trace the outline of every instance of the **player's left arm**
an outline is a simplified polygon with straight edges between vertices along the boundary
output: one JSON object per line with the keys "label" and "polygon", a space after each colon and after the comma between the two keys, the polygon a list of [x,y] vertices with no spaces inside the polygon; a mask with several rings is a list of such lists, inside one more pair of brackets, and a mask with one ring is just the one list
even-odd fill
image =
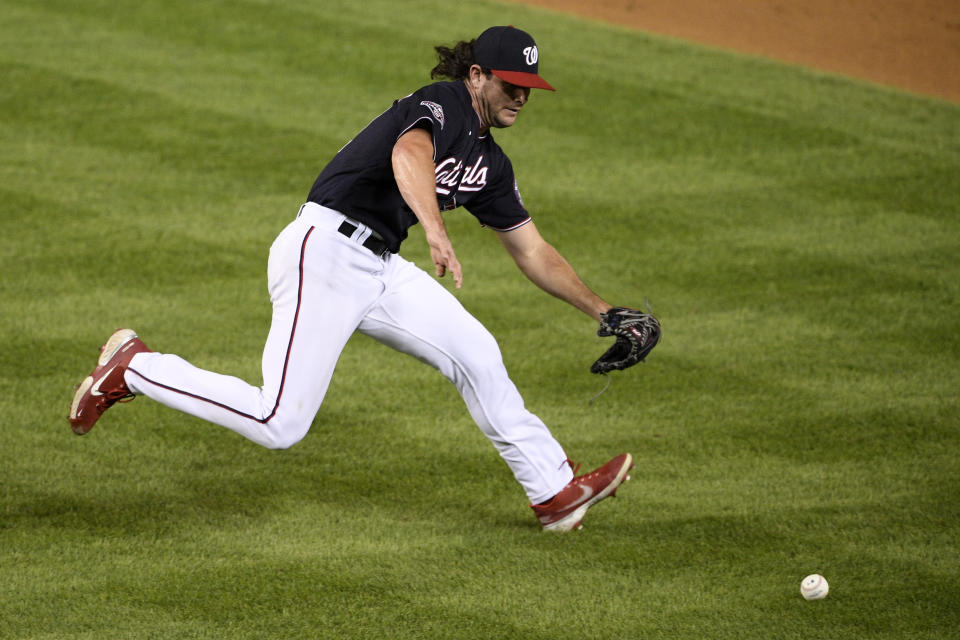
{"label": "player's left arm", "polygon": [[624,307],[612,307],[586,286],[568,263],[555,248],[543,239],[532,221],[513,230],[499,232],[500,239],[523,273],[541,289],[567,302],[600,322],[597,336],[616,336],[615,342],[589,369],[594,373],[605,374],[610,371],[624,369],[643,361],[659,341],[661,333],[660,323],[654,316]]}
{"label": "player's left arm", "polygon": [[599,321],[604,313],[613,307],[584,284],[567,260],[549,243],[542,237],[534,223],[531,221],[513,230],[497,232],[500,240],[519,268],[533,283],[548,293],[568,303]]}

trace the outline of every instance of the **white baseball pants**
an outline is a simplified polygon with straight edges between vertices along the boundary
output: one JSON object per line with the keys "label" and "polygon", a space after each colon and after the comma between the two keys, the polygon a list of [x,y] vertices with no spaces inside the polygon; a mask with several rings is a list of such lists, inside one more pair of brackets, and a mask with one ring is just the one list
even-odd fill
{"label": "white baseball pants", "polygon": [[134,356],[124,378],[132,393],[145,395],[165,405],[228,428],[265,447],[280,449],[292,446],[306,435],[326,393],[338,358],[351,334],[357,330],[435,367],[458,388],[473,419],[498,450],[534,505],[557,494],[574,477],[562,448],[539,418],[528,411],[507,373],[496,340],[442,285],[414,264],[393,253],[380,258],[361,245],[371,230],[361,223],[351,238],[337,232],[345,215],[309,202],[272,243],[268,266],[269,291],[273,307],[272,323],[262,358],[263,387],[257,388],[237,378],[202,370],[173,354],[143,353]]}

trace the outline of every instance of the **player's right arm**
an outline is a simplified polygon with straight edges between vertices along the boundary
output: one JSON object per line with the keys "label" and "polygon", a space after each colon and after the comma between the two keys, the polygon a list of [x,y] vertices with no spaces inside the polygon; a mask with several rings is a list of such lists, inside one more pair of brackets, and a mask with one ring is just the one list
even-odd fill
{"label": "player's right arm", "polygon": [[402,135],[394,145],[391,158],[395,180],[402,196],[423,227],[438,277],[442,277],[449,269],[457,288],[462,287],[462,271],[447,233],[437,201],[436,192],[433,139],[429,130],[413,128]]}

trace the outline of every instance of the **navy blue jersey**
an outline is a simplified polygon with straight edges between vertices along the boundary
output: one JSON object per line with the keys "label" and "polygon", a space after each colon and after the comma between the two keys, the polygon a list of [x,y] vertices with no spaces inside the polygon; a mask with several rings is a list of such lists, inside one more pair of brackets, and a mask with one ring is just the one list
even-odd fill
{"label": "navy blue jersey", "polygon": [[510,161],[490,134],[479,135],[480,121],[463,81],[433,83],[395,102],[393,106],[375,119],[341,150],[322,171],[313,185],[307,200],[338,211],[371,227],[385,239],[391,251],[396,252],[416,218],[401,196],[393,174],[391,156],[396,140],[413,128],[422,128],[432,133],[437,200],[441,211],[463,206],[484,225],[499,230],[508,230],[521,226],[531,219],[520,198]]}

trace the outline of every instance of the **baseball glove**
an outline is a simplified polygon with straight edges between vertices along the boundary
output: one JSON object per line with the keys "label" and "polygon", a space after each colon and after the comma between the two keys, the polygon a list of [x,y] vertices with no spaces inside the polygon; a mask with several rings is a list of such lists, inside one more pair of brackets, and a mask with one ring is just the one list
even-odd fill
{"label": "baseball glove", "polygon": [[657,344],[661,335],[661,327],[659,321],[653,316],[631,308],[615,307],[603,314],[597,334],[599,337],[615,336],[617,341],[601,357],[594,362],[590,369],[592,373],[606,373],[613,370],[622,370],[641,362]]}

